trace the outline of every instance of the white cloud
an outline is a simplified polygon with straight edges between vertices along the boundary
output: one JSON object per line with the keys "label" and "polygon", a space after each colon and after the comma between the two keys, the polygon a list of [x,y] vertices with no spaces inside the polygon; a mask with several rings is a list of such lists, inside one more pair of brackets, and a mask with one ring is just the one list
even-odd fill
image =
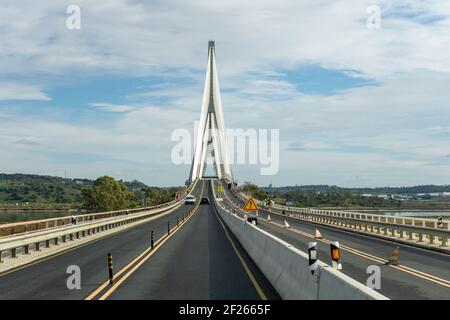
{"label": "white cloud", "polygon": [[129,105],[119,105],[107,103],[90,103],[89,105],[106,111],[113,112],[117,112],[119,113],[126,112],[130,111],[134,109],[134,107]]}
{"label": "white cloud", "polygon": [[[78,0],[82,10],[82,30],[70,31],[65,28],[66,6],[52,1],[6,1],[1,2],[0,27],[4,30],[0,44],[0,81],[7,84],[0,87],[0,99],[49,100],[43,89],[63,81],[107,75],[113,77],[142,76],[162,76],[173,80],[164,85],[154,85],[145,93],[127,95],[127,104],[96,102],[90,106],[119,114],[120,120],[109,125],[81,124],[45,119],[46,115],[22,118],[10,114],[0,128],[1,144],[8,156],[0,159],[0,166],[6,170],[42,168],[60,170],[69,164],[61,160],[56,165],[48,152],[74,152],[91,154],[111,160],[89,168],[80,164],[70,164],[77,175],[125,172],[124,166],[115,162],[133,162],[127,174],[139,179],[143,176],[162,184],[175,184],[186,177],[189,169],[174,167],[170,162],[170,131],[178,127],[192,128],[192,121],[199,118],[205,64],[207,39],[215,38],[220,77],[225,118],[227,127],[246,127],[279,128],[284,149],[293,143],[302,150],[281,152],[282,165],[279,177],[258,177],[257,170],[234,168],[240,180],[248,179],[267,184],[270,178],[279,184],[312,183],[333,183],[371,185],[389,184],[441,183],[450,178],[447,161],[438,160],[449,154],[450,145],[448,137],[450,65],[450,8],[448,0],[404,1],[404,9],[398,10],[398,1],[384,0],[378,2],[382,9],[382,30],[366,29],[367,7],[374,1],[364,0],[354,3],[344,0],[299,1],[295,0],[242,2],[237,0],[217,2],[193,1],[146,2],[118,0],[97,2]],[[378,86],[356,88],[327,97],[302,93],[277,70],[293,68],[304,63],[313,63],[328,68],[345,70],[348,75],[374,79]],[[432,23],[406,17],[405,13],[440,18]],[[149,105],[145,99],[171,97],[167,105]],[[40,143],[32,148],[15,143],[34,136]],[[196,83],[180,84],[176,81],[179,76],[191,78]],[[21,79],[8,89],[9,79]],[[24,83],[38,83],[42,86],[31,86]]]}
{"label": "white cloud", "polygon": [[16,82],[0,82],[0,100],[51,100],[51,98],[43,92],[41,88],[32,85],[24,84]]}

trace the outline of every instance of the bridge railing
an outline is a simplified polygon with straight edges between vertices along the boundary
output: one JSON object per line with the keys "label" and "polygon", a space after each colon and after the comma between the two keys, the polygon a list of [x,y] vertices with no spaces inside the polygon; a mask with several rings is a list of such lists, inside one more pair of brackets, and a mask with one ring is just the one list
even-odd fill
{"label": "bridge railing", "polygon": [[[54,218],[26,221],[4,224],[0,224],[0,238],[20,234],[40,231],[52,228],[56,228],[71,225],[73,225],[72,220],[72,216],[65,216]],[[175,203],[179,202],[185,197],[180,197],[169,202],[153,206],[104,212],[97,213],[79,214],[73,216],[75,219],[75,224],[90,222],[96,220],[129,215],[129,214],[143,212],[170,206]],[[192,192],[195,182],[188,187],[186,193]]]}
{"label": "bridge railing", "polygon": [[[338,211],[309,208],[300,208],[288,206],[274,205],[266,207],[262,201],[254,199],[258,206],[263,209],[282,216],[283,210],[285,215],[295,219],[306,220],[352,230],[359,232],[367,233],[409,242],[421,243],[446,248],[449,246],[450,232],[448,221],[443,223],[442,227],[438,227],[436,219],[422,218],[393,217],[389,216],[363,213]],[[233,192],[243,200],[246,200],[246,195],[240,191],[233,190]]]}
{"label": "bridge railing", "polygon": [[[0,225],[0,238],[2,237],[33,232],[70,225],[73,225],[71,216],[66,216],[62,217],[37,220],[33,220],[13,223],[3,224]],[[75,215],[75,224],[80,224],[96,220],[122,216],[134,213],[149,211],[154,209],[163,208],[172,204],[180,200],[172,200],[174,201],[154,206],[130,209],[88,214]]]}
{"label": "bridge railing", "polygon": [[[56,245],[87,237],[94,234],[130,225],[141,223],[145,220],[168,211],[182,204],[183,198],[179,198],[168,203],[150,207],[116,211],[86,215],[81,216],[84,223],[75,224],[67,223],[63,225],[54,225],[44,229],[37,230],[0,238],[0,263],[4,255],[9,253],[9,257],[13,258],[17,258],[19,254],[30,255],[32,251],[39,252],[42,247],[48,248],[52,245]],[[195,187],[197,181],[188,188],[190,193]],[[61,221],[61,219],[45,219],[44,224],[47,220],[58,223],[54,221]],[[14,266],[14,263],[10,263],[7,268]],[[8,269],[0,268],[0,273]]]}
{"label": "bridge railing", "polygon": [[148,211],[133,213],[126,215],[120,215],[102,219],[90,221],[77,225],[67,225],[56,228],[51,228],[35,232],[22,234],[9,237],[4,237],[0,239],[0,262],[2,261],[3,253],[9,252],[11,258],[17,258],[20,253],[28,255],[33,251],[38,252],[43,247],[48,248],[52,245],[56,245],[82,238],[98,233],[103,232],[123,226],[138,222],[142,220],[147,219],[178,206],[179,202],[169,205]]}

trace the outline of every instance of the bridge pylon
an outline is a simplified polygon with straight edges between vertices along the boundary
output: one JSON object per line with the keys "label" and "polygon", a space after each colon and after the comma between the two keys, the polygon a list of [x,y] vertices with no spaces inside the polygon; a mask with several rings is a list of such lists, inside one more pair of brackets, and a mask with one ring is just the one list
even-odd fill
{"label": "bridge pylon", "polygon": [[221,179],[233,180],[232,173],[227,154],[226,137],[224,119],[222,108],[215,54],[215,41],[209,41],[208,48],[208,60],[202,105],[194,156],[190,173],[190,181],[197,179],[202,179],[205,175],[207,165],[213,165],[216,178]]}

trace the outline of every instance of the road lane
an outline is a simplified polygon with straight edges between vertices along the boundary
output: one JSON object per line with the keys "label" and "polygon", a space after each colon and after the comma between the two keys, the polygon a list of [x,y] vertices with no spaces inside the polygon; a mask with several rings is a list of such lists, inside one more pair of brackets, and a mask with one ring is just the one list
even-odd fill
{"label": "road lane", "polygon": [[[192,206],[181,205],[171,213],[151,221],[87,244],[51,258],[4,275],[0,276],[0,299],[83,299],[105,281],[108,277],[106,257],[108,253],[112,253],[114,261],[114,269],[118,270],[132,260],[150,245],[151,230],[154,230],[155,241],[167,232],[167,221],[172,226],[176,225],[177,216],[179,220]],[[68,290],[65,282],[69,276],[66,272],[67,266],[76,265],[81,268],[81,290]],[[193,193],[199,198],[203,182],[199,182]]]}
{"label": "road lane", "polygon": [[[199,210],[167,243],[138,269],[119,287],[110,295],[108,299],[242,299],[257,299],[261,298],[234,250],[212,205],[200,205]],[[269,299],[279,299],[278,294],[240,246],[231,234],[232,240],[236,243],[240,254],[256,280],[257,284]],[[212,199],[212,193],[208,192],[210,199]]]}
{"label": "road lane", "polygon": [[[350,251],[341,250],[344,269],[341,271],[365,285],[369,275],[366,271],[368,266],[373,265],[379,266],[381,270],[381,287],[378,291],[392,299],[450,299],[450,288],[407,272],[396,269]],[[313,235],[316,228],[320,230],[325,239],[340,241],[341,246],[348,246],[362,252],[377,256],[386,259],[398,244],[378,239],[347,232],[330,227],[322,226],[306,221],[300,221],[286,217],[282,217],[272,214],[270,219],[281,227],[259,219],[260,227],[265,230],[290,243],[301,250],[307,252],[307,243],[315,240],[303,234],[296,233],[291,230],[283,228],[284,220],[288,221],[292,229],[296,229],[303,233],[307,233]],[[401,250],[399,255],[401,264],[450,281],[450,256],[399,244]],[[318,241],[318,258],[331,265],[329,244]],[[238,204],[241,208],[244,203],[241,199],[225,189],[224,201],[227,205]],[[267,219],[267,212],[260,210],[258,215],[262,218]]]}

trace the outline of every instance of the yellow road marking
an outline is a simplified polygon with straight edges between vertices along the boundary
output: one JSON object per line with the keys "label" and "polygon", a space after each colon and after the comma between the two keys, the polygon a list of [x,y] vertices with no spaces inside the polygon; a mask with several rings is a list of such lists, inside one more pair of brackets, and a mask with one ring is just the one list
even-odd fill
{"label": "yellow road marking", "polygon": [[[165,235],[159,239],[154,245],[157,244],[152,251],[150,246],[136,258],[126,266],[121,269],[114,277],[115,280],[130,267],[151,250],[151,252],[145,257],[122,277],[118,281],[113,284],[113,286],[100,297],[99,300],[104,300],[110,296],[121,284],[158,250],[161,246],[179,230],[196,212],[199,206],[198,202],[191,215],[188,216],[186,220],[182,221],[179,225],[171,229],[169,235]],[[90,300],[97,295],[109,285],[109,280],[107,280],[97,289],[88,296],[85,300]],[[204,189],[204,184],[203,184],[200,197],[202,197]]]}
{"label": "yellow road marking", "polygon": [[[138,227],[148,222],[143,222],[145,223],[129,226],[126,228],[118,230],[114,230],[114,232],[100,236],[100,237],[93,239],[76,246],[68,248],[54,254],[35,261],[31,262],[19,267],[0,273],[0,277],[40,263],[54,258],[58,256],[62,255],[91,244],[98,241],[117,234],[123,232],[127,231],[130,229]],[[163,215],[154,216],[155,219],[148,221],[149,222],[159,219],[170,213],[176,209],[178,209],[178,206],[175,207],[166,211],[162,212]],[[150,217],[146,219],[150,219],[154,217]]]}
{"label": "yellow road marking", "polygon": [[[412,268],[401,266],[397,266],[389,265],[392,267],[401,271],[403,271],[424,279],[437,283],[443,286],[450,287],[450,281],[428,274]],[[388,261],[384,259],[364,252],[341,244],[341,249],[370,260],[384,264]],[[298,233],[310,238],[315,238],[314,235],[304,232],[294,228],[295,229],[287,229],[293,232]],[[329,244],[333,241],[324,239],[316,239],[317,240]],[[272,222],[272,224],[276,225],[280,227],[284,227],[278,223]],[[264,220],[270,223],[270,222],[265,219]]]}
{"label": "yellow road marking", "polygon": [[[115,274],[113,278],[114,280],[117,278],[131,266],[136,262],[150,250],[151,250],[151,246],[145,250],[137,257]],[[109,285],[109,280],[107,280],[98,288],[94,291],[87,297],[83,300],[91,300],[100,293],[103,289]],[[160,238],[154,243],[154,247],[156,245],[163,240],[166,236],[167,235],[165,235]]]}
{"label": "yellow road marking", "polygon": [[[414,275],[418,277],[441,285],[450,288],[450,281],[438,277],[409,267],[403,266],[397,266],[389,265],[398,270]],[[341,245],[341,249],[370,260],[384,264],[389,260],[381,258],[347,246]],[[294,229],[290,228],[289,231],[297,233],[304,235],[303,236],[315,239],[315,235],[310,234],[294,228]],[[282,228],[285,229],[284,226],[275,222],[269,221],[267,219],[261,218],[267,222]],[[333,241],[324,239],[316,239],[317,240],[329,244]],[[227,194],[226,196],[230,203],[233,203],[229,198]]]}
{"label": "yellow road marking", "polygon": [[251,281],[255,289],[261,300],[267,300],[267,297],[261,288],[256,279],[247,265],[245,261],[239,252],[234,242],[230,236],[223,223],[217,215],[217,212],[216,215],[224,231],[226,236],[230,242],[244,269]]}

